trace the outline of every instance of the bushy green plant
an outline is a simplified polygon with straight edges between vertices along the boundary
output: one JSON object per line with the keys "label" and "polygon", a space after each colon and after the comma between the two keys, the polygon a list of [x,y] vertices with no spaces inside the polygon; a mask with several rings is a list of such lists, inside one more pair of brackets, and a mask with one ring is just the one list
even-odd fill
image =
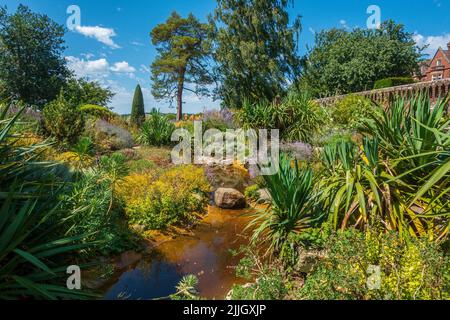
{"label": "bushy green plant", "polygon": [[398,233],[378,233],[370,229],[364,233],[351,229],[346,231],[333,234],[328,240],[325,246],[326,256],[306,279],[304,287],[294,295],[296,299],[339,300],[343,299],[360,300],[376,299],[399,300],[425,300],[448,299],[450,295],[450,288],[448,282],[450,262],[440,249],[438,245],[423,239],[400,239]]}
{"label": "bushy green plant", "polygon": [[171,138],[172,134],[175,129],[175,125],[171,122],[161,113],[154,108],[148,117],[147,121],[143,124],[141,128],[141,132],[139,138],[140,142],[146,145],[153,146],[165,146],[171,144]]}
{"label": "bushy green plant", "polygon": [[355,95],[349,95],[344,98],[333,106],[331,115],[335,126],[348,130],[361,130],[368,121],[372,121],[372,116],[379,116],[382,112],[380,108],[367,98]]}
{"label": "bushy green plant", "polygon": [[85,122],[83,114],[80,110],[79,105],[73,101],[65,99],[63,92],[61,92],[59,96],[53,101],[47,104],[42,112],[43,120],[42,122],[43,128],[48,134],[56,139],[59,143],[72,145],[77,142],[83,131],[85,126]]}
{"label": "bushy green plant", "polygon": [[402,99],[396,101],[382,118],[373,117],[373,123],[367,126],[363,143],[357,148],[346,143],[324,149],[324,162],[326,169],[318,187],[323,190],[323,199],[328,207],[330,220],[336,228],[344,229],[349,226],[367,226],[372,220],[382,224],[388,230],[398,230],[402,236],[426,236],[437,240],[442,239],[447,235],[450,215],[446,195],[448,190],[450,158],[448,151],[450,136],[447,131],[449,120],[443,116],[447,101],[439,101],[432,110],[428,98],[419,96],[407,101]]}
{"label": "bushy green plant", "polygon": [[374,85],[374,90],[379,89],[392,87],[410,84],[415,82],[413,78],[409,77],[389,77],[391,78],[386,78],[376,81]]}
{"label": "bushy green plant", "polygon": [[253,185],[246,188],[244,194],[246,198],[252,201],[258,201],[260,197],[259,191],[260,187],[257,185]]}
{"label": "bushy green plant", "polygon": [[125,203],[126,212],[131,224],[144,225],[147,229],[164,229],[172,225],[184,225],[189,224],[196,220],[199,214],[203,214],[209,198],[210,187],[204,175],[203,169],[190,166],[180,166],[169,170],[156,177],[152,177],[150,173],[140,174],[133,174],[127,177],[119,186],[118,193],[122,198]]}
{"label": "bushy green plant", "polygon": [[[122,203],[119,201],[114,201],[114,206],[110,211],[111,198],[115,196],[109,182],[103,175],[103,171],[92,169],[84,171],[73,184],[61,199],[62,203],[62,212],[70,211],[76,208],[84,208],[74,216],[74,226],[67,231],[68,235],[86,234],[88,236],[82,241],[90,241],[95,244],[87,252],[89,257],[95,254],[107,255],[116,254],[136,247],[136,238],[128,228],[123,211]],[[62,215],[61,219],[66,218]]]}
{"label": "bushy green plant", "polygon": [[245,285],[234,285],[229,296],[232,300],[280,300],[285,299],[288,292],[288,282],[285,273],[282,269],[280,264],[276,262],[269,263],[261,261],[258,250],[250,246],[242,247],[236,252],[233,254],[244,254],[244,256],[239,262],[236,268],[236,275],[241,278],[251,281]]}
{"label": "bushy green plant", "polygon": [[68,255],[90,247],[91,243],[80,241],[87,235],[81,234],[65,235],[60,231],[73,226],[73,218],[82,208],[76,208],[65,212],[65,220],[57,219],[60,209],[60,204],[57,198],[61,190],[61,182],[67,182],[70,176],[64,173],[64,167],[54,163],[42,162],[39,155],[46,144],[40,144],[24,147],[16,146],[15,142],[20,136],[12,135],[11,131],[23,109],[12,118],[6,117],[8,107],[0,116],[0,184],[2,188],[0,194],[0,299],[65,299],[86,297],[84,293],[79,291],[70,291],[64,286],[65,282]]}
{"label": "bushy green plant", "polygon": [[279,129],[281,139],[289,141],[298,141],[309,142],[319,133],[321,128],[328,120],[328,115],[323,108],[313,102],[308,94],[295,91],[291,91],[287,97],[276,103],[270,103],[266,101],[262,101],[257,103],[250,103],[245,100],[242,107],[236,114],[236,118],[245,128],[260,129]]}
{"label": "bushy green plant", "polygon": [[321,217],[315,212],[313,194],[313,174],[312,170],[308,168],[304,169],[299,167],[299,163],[284,155],[280,156],[279,170],[277,174],[270,176],[264,176],[267,185],[267,189],[272,199],[270,207],[266,210],[256,214],[254,219],[248,226],[248,228],[254,228],[253,233],[251,238],[253,243],[261,243],[268,242],[269,251],[279,252],[291,233],[300,233],[305,231],[312,227],[314,223]]}
{"label": "bushy green plant", "polygon": [[108,108],[101,106],[89,104],[85,104],[80,107],[80,112],[81,112],[87,116],[89,116],[93,117],[97,119],[102,119],[107,121],[113,117],[114,116],[113,112],[108,109]]}

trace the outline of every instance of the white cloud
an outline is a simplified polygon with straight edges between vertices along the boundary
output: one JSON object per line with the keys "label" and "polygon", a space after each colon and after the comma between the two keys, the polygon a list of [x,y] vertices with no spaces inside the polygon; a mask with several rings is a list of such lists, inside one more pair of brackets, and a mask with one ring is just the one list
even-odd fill
{"label": "white cloud", "polygon": [[109,62],[105,58],[101,58],[97,60],[82,59],[72,56],[68,56],[66,59],[69,68],[79,77],[88,77],[94,79],[98,79],[107,76],[111,72],[119,74],[125,74],[131,78],[135,78],[134,74],[136,71],[135,67],[130,66],[128,62],[124,61],[115,63],[111,66]]}
{"label": "white cloud", "polygon": [[93,38],[102,43],[114,49],[116,49],[120,48],[113,40],[112,38],[116,36],[114,29],[101,27],[99,26],[76,26],[75,31],[87,37]]}
{"label": "white cloud", "polygon": [[81,77],[94,76],[94,77],[103,76],[109,73],[109,64],[107,60],[103,58],[96,60],[86,60],[77,58],[73,56],[67,56],[66,59],[68,66],[77,76]]}
{"label": "white cloud", "polygon": [[128,62],[124,61],[120,62],[115,63],[113,67],[111,67],[111,71],[119,73],[133,73],[137,70],[134,67],[130,66]]}
{"label": "white cloud", "polygon": [[428,49],[427,47],[424,52],[429,55],[432,56],[435,54],[439,47],[446,49],[447,45],[450,41],[450,34],[446,34],[438,36],[424,36],[420,34],[416,33],[413,37],[418,46],[421,46],[428,45]]}
{"label": "white cloud", "polygon": [[131,44],[135,46],[141,46],[139,47],[146,46],[142,43],[137,41],[132,41]]}

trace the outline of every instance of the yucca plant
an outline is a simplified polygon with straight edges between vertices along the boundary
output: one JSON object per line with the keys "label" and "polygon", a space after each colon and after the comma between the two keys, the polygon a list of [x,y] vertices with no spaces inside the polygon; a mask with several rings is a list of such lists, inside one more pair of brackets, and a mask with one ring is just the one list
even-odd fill
{"label": "yucca plant", "polygon": [[329,205],[330,219],[335,227],[345,229],[350,225],[362,227],[376,221],[386,229],[399,231],[401,235],[427,236],[433,239],[441,239],[447,235],[450,215],[449,201],[449,134],[447,129],[449,122],[444,116],[447,101],[438,101],[433,110],[427,97],[418,96],[408,100],[398,99],[381,119],[374,119],[373,124],[367,127],[367,135],[355,157],[354,150],[342,146],[335,150],[326,147],[324,151],[324,165],[330,169],[325,171],[326,177],[320,181],[325,194],[324,201]]}
{"label": "yucca plant", "polygon": [[17,147],[15,143],[20,136],[12,135],[11,131],[21,112],[17,113],[13,118],[6,118],[8,107],[5,108],[0,116],[0,269],[0,299],[69,299],[87,297],[84,293],[70,291],[64,286],[67,266],[65,260],[67,255],[92,245],[81,241],[86,235],[65,237],[61,230],[70,227],[70,221],[72,216],[77,214],[77,210],[65,214],[65,219],[56,219],[59,207],[57,196],[61,186],[57,181],[50,180],[55,177],[55,169],[58,165],[39,162],[39,150],[43,148],[46,144],[27,147]]}
{"label": "yucca plant", "polygon": [[247,228],[253,229],[252,242],[257,244],[268,243],[268,252],[278,252],[287,240],[289,235],[293,233],[300,233],[306,231],[312,227],[314,223],[319,221],[320,217],[315,211],[313,195],[313,171],[309,168],[300,168],[298,161],[294,161],[289,157],[285,155],[281,155],[280,160],[279,170],[277,174],[270,176],[264,176],[268,191],[271,197],[271,205],[265,210],[256,214],[253,221],[249,224]]}
{"label": "yucca plant", "polygon": [[142,125],[140,134],[139,138],[140,142],[146,145],[162,147],[160,146],[166,146],[171,144],[171,138],[172,134],[175,129],[175,125],[165,116],[157,110],[153,109],[148,118],[146,122]]}

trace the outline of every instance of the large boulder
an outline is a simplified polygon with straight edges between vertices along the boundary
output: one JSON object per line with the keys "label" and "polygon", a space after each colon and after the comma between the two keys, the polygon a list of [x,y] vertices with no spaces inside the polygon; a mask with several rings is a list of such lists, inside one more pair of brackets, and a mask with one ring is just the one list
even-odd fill
{"label": "large boulder", "polygon": [[214,199],[216,204],[219,208],[228,209],[241,209],[246,207],[246,202],[245,197],[242,193],[235,189],[229,188],[219,188],[215,193]]}

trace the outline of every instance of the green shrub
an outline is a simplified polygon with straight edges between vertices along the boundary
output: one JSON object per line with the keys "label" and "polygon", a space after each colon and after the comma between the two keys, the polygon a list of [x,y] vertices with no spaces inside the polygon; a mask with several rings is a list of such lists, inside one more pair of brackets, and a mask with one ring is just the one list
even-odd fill
{"label": "green shrub", "polygon": [[171,138],[172,134],[175,129],[175,125],[171,122],[161,113],[154,108],[148,117],[146,122],[142,125],[139,139],[141,143],[151,146],[166,146],[171,144]]}
{"label": "green shrub", "polygon": [[263,212],[255,214],[255,218],[247,227],[253,229],[252,243],[263,243],[267,242],[269,250],[279,253],[281,249],[291,233],[300,233],[306,231],[313,226],[319,217],[314,209],[313,202],[313,173],[310,168],[304,169],[299,167],[299,163],[284,155],[281,155],[279,169],[277,174],[270,176],[264,176],[267,185],[267,189],[272,199],[271,206]]}
{"label": "green shrub", "polygon": [[332,117],[334,125],[340,128],[348,130],[358,130],[362,129],[367,122],[372,121],[372,117],[375,115],[376,116],[381,114],[381,110],[376,106],[369,99],[359,96],[353,95],[349,95],[342,100],[336,103],[332,108]]}
{"label": "green shrub", "polygon": [[67,183],[71,177],[64,166],[41,161],[40,155],[47,146],[46,144],[34,144],[30,146],[17,146],[16,141],[21,138],[16,134],[12,135],[11,131],[23,111],[21,110],[12,118],[6,118],[4,112],[0,116],[0,183],[2,187],[0,195],[0,233],[1,237],[0,246],[0,299],[22,299],[26,300],[43,299],[51,300],[66,299],[74,299],[86,297],[83,291],[69,291],[65,285],[67,277],[66,270],[67,262],[75,259],[79,251],[90,247],[92,243],[79,241],[87,235],[77,233],[70,237],[62,232],[74,226],[73,218],[83,208],[75,208],[69,211],[64,211],[65,219],[58,219],[61,208],[58,199],[61,189],[62,183]]}
{"label": "green shrub", "polygon": [[239,262],[236,268],[236,276],[252,282],[245,285],[234,285],[230,295],[231,300],[280,300],[285,299],[288,292],[288,281],[286,281],[285,273],[277,262],[273,262],[269,263],[261,261],[258,250],[256,248],[247,246],[248,247],[242,247],[236,252],[232,252],[236,255],[239,254],[243,254],[244,256]]}
{"label": "green shrub", "polygon": [[[354,300],[382,299],[393,300],[425,300],[446,299],[450,298],[450,289],[448,280],[450,275],[450,265],[448,257],[443,254],[438,245],[425,240],[413,239],[402,240],[396,232],[378,234],[371,229],[364,233],[351,229],[344,232],[338,232],[330,237],[325,246],[326,256],[306,279],[304,287],[294,297],[298,299],[331,300],[349,299]],[[378,267],[380,271],[379,279],[375,273]]]}
{"label": "green shrub", "polygon": [[89,256],[98,255],[106,255],[117,254],[132,249],[136,248],[136,238],[128,228],[122,205],[120,201],[113,201],[114,207],[110,209],[111,199],[114,195],[109,181],[101,171],[91,169],[84,172],[72,186],[69,191],[62,198],[62,205],[63,211],[70,211],[76,208],[84,208],[78,214],[74,216],[74,226],[66,233],[71,236],[79,234],[84,234],[89,235],[82,241],[90,241],[95,243],[88,252]]}
{"label": "green shrub", "polygon": [[188,225],[197,219],[198,215],[203,214],[209,199],[210,187],[204,175],[203,169],[192,166],[179,166],[162,173],[159,177],[153,176],[150,171],[143,174],[133,174],[125,178],[124,182],[119,185],[118,193],[125,203],[126,211],[128,217],[131,223],[145,226],[148,230],[157,229],[164,229],[172,225]]}
{"label": "green shrub", "polygon": [[259,191],[260,189],[261,188],[257,185],[253,185],[246,188],[244,194],[246,198],[252,201],[258,201],[260,197]]}
{"label": "green shrub", "polygon": [[83,131],[85,126],[84,117],[77,103],[65,99],[63,93],[61,92],[57,99],[47,104],[42,112],[43,118],[43,130],[56,139],[59,143],[71,145],[77,142]]}
{"label": "green shrub", "polygon": [[410,84],[415,82],[413,78],[409,77],[389,77],[391,78],[387,78],[376,81],[374,85],[374,90],[379,89],[392,87]]}
{"label": "green shrub", "polygon": [[301,93],[293,91],[279,104],[270,103],[266,101],[252,104],[245,100],[242,107],[236,114],[236,119],[242,124],[244,128],[261,129],[280,129],[280,139],[290,141],[296,141],[311,142],[315,135],[319,134],[323,126],[329,121],[327,112],[320,106],[313,102],[310,96],[306,93]]}
{"label": "green shrub", "polygon": [[85,115],[93,117],[97,119],[102,119],[107,121],[113,117],[114,116],[113,112],[108,109],[108,108],[101,106],[89,104],[88,104],[80,106],[80,111]]}

